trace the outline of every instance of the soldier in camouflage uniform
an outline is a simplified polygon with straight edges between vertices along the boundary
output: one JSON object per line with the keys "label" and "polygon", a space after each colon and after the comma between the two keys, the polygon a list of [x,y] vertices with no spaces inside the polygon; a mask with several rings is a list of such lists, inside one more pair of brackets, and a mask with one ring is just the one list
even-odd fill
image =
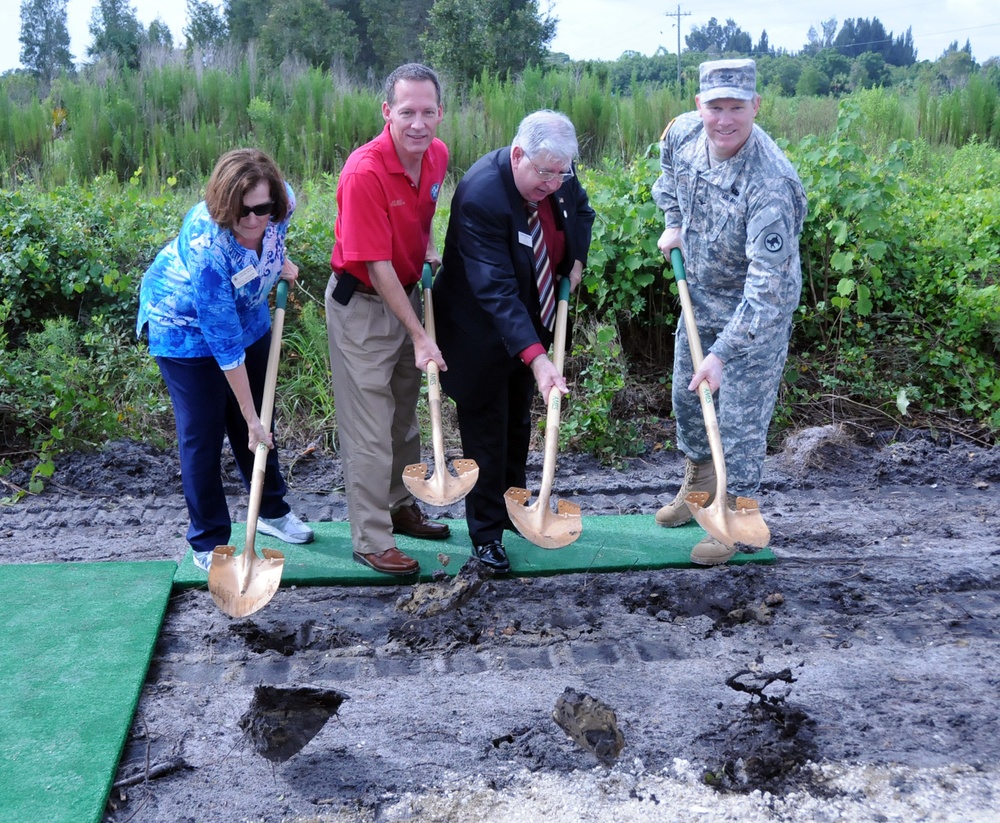
{"label": "soldier in camouflage uniform", "polygon": [[[715,398],[725,457],[729,493],[751,497],[758,491],[766,449],[766,437],[784,367],[792,325],[801,290],[799,241],[807,206],[804,190],[792,165],[770,137],[753,122],[760,105],[754,60],[716,60],[701,64],[697,110],[673,119],[661,138],[661,174],[653,188],[653,198],[665,214],[666,228],[657,244],[667,258],[674,247],[682,250],[695,319],[706,358],[695,374],[683,321],[677,327],[672,392],[678,447],[687,455],[684,482],[675,499],[656,513],[656,522],[667,527],[686,523],[693,517],[684,499],[690,491],[707,491],[713,500],[717,481],[696,387],[707,378]],[[708,536],[693,548],[691,560],[707,566],[727,562],[736,551]]]}

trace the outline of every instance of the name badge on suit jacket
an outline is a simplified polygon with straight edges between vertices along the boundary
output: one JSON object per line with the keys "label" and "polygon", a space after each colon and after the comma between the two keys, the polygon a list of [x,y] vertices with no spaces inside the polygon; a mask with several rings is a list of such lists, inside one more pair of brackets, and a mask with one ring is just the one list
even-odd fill
{"label": "name badge on suit jacket", "polygon": [[518,239],[519,243],[528,247],[529,248],[533,247],[532,239],[530,234],[524,232],[518,231]]}

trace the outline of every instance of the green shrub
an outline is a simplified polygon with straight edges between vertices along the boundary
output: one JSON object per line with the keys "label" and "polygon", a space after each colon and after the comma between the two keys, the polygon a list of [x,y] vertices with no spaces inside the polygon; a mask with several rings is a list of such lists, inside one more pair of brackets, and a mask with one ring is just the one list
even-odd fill
{"label": "green shrub", "polygon": [[[0,429],[6,442],[18,443],[37,457],[28,491],[39,492],[44,478],[52,475],[54,457],[63,451],[95,448],[110,439],[126,436],[151,439],[162,444],[172,425],[168,401],[154,361],[132,339],[123,337],[99,315],[86,327],[67,317],[45,319],[40,330],[26,334],[23,346],[15,350],[5,346],[0,354]],[[0,320],[10,311],[11,301],[0,304]],[[12,464],[6,457],[0,465],[0,474],[8,473]]]}
{"label": "green shrub", "polygon": [[560,439],[565,446],[595,455],[602,463],[617,465],[625,458],[642,453],[645,447],[642,435],[642,420],[635,415],[635,409],[628,392],[628,369],[616,328],[605,323],[591,322],[574,332],[576,340],[566,373],[571,391],[564,404],[560,424]]}
{"label": "green shrub", "polygon": [[628,356],[654,363],[670,362],[672,358],[675,303],[665,271],[665,260],[657,245],[664,224],[662,211],[652,201],[651,188],[660,173],[658,146],[648,146],[645,155],[626,167],[611,161],[602,169],[585,170],[581,177],[597,216],[578,308],[586,315],[604,319],[618,328]]}
{"label": "green shrub", "polygon": [[46,320],[66,317],[86,324],[92,315],[99,314],[120,334],[135,325],[134,295],[144,270],[168,238],[179,229],[181,217],[190,205],[168,192],[152,197],[141,191],[141,168],[129,185],[121,186],[109,178],[100,178],[89,187],[65,186],[46,193],[27,186],[13,192],[0,191],[0,292],[10,298],[13,307],[3,327],[13,345],[18,345],[26,333],[40,330]]}
{"label": "green shrub", "polygon": [[996,315],[988,300],[1000,276],[1000,188],[996,187],[998,151],[972,143],[959,151],[928,159],[926,152],[899,140],[881,149],[883,139],[856,131],[861,110],[856,100],[843,101],[837,132],[830,141],[807,138],[791,151],[809,196],[809,214],[802,240],[804,288],[792,344],[791,387],[785,402],[802,406],[821,401],[831,408],[841,399],[896,420],[916,412],[957,414],[995,431],[1000,423],[1000,372],[989,330]]}

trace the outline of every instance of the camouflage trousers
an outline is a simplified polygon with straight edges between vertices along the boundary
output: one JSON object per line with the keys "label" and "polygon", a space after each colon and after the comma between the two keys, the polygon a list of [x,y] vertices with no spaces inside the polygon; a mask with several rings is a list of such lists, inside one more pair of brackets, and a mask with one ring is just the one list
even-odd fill
{"label": "camouflage trousers", "polygon": [[[713,396],[726,461],[727,491],[735,495],[754,496],[759,488],[767,446],[767,434],[784,369],[791,330],[791,322],[785,332],[774,334],[766,346],[754,349],[747,355],[734,358],[724,364],[721,389]],[[676,332],[672,392],[672,400],[676,424],[677,447],[693,462],[702,463],[711,461],[711,454],[698,393],[687,388],[694,373],[686,329],[681,321]],[[715,332],[698,330],[703,350],[706,354],[715,340]]]}

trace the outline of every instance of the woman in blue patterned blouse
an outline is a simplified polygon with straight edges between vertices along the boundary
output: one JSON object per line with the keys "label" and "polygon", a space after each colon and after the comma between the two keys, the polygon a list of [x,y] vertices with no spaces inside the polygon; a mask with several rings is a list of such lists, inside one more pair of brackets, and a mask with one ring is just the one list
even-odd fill
{"label": "woman in blue patterned blouse", "polygon": [[170,395],[176,419],[183,487],[190,520],[187,536],[198,567],[208,570],[213,548],[230,543],[231,520],[221,478],[221,450],[226,434],[245,485],[249,490],[255,449],[263,441],[270,447],[257,530],[290,543],[308,543],[314,533],[291,512],[271,433],[264,430],[259,417],[271,334],[271,320],[268,296],[280,277],[294,284],[299,268],[286,257],[285,238],[296,200],[273,160],[257,149],[238,149],[221,156],[208,182],[205,199],[187,213],[179,235],[161,250],[145,274],[141,285],[137,333],[148,332],[150,354],[154,355]]}

